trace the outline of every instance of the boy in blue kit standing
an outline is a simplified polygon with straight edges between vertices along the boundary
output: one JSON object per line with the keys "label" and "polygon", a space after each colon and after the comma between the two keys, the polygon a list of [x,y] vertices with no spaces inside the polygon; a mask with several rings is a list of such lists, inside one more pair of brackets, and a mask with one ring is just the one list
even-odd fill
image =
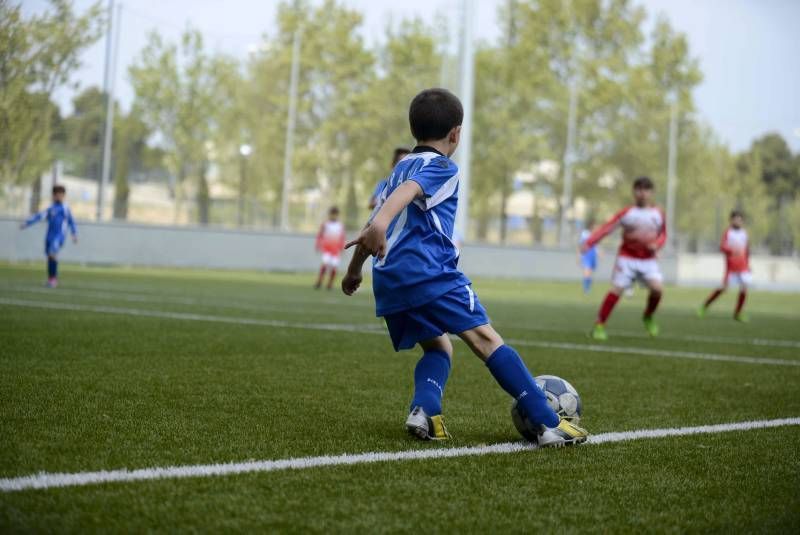
{"label": "boy in blue kit standing", "polygon": [[64,186],[57,185],[52,188],[53,203],[50,207],[33,215],[20,226],[22,230],[44,219],[48,222],[47,232],[45,238],[45,253],[47,257],[47,265],[48,277],[47,286],[51,288],[57,287],[58,279],[58,263],[57,256],[65,241],[68,227],[72,236],[73,242],[77,243],[77,229],[70,210],[64,202],[65,192]]}
{"label": "boy in blue kit standing", "polygon": [[514,398],[530,421],[540,425],[538,446],[558,446],[583,442],[588,437],[586,431],[563,420],[552,410],[517,352],[506,344],[493,328],[469,280],[457,267],[459,253],[452,240],[458,197],[458,168],[450,158],[459,144],[463,111],[460,101],[446,89],[428,89],[417,95],[410,104],[409,117],[411,131],[418,143],[413,151],[399,162],[390,176],[367,227],[346,247],[357,246],[341,286],[345,294],[352,295],[362,282],[361,268],[369,256],[373,256],[373,286],[378,316],[385,319],[395,350],[409,349],[419,344],[424,353],[414,371],[415,391],[406,425],[409,432],[421,439],[440,440],[449,437],[442,418],[442,398],[449,373],[453,348],[447,333],[456,334],[483,361],[500,386]]}

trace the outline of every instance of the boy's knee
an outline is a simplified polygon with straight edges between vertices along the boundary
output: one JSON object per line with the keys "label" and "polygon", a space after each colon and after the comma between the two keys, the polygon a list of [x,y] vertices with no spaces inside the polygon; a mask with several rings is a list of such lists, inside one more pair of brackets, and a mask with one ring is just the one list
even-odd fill
{"label": "boy's knee", "polygon": [[453,350],[452,343],[446,333],[436,338],[422,342],[420,342],[420,346],[425,352],[432,351],[439,351],[447,354],[448,358],[452,358]]}
{"label": "boy's knee", "polygon": [[458,335],[470,348],[476,355],[484,361],[490,357],[498,348],[504,344],[502,337],[488,324],[468,330]]}

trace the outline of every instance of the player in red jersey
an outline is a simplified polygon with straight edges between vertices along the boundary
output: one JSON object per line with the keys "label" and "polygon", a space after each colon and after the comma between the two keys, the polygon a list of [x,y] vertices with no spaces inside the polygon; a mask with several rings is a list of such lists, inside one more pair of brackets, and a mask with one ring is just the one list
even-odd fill
{"label": "player in red jersey", "polygon": [[726,269],[722,285],[712,292],[698,311],[698,317],[704,317],[707,309],[727,288],[729,284],[736,283],[739,287],[739,294],[733,318],[741,322],[747,322],[749,318],[742,312],[747,295],[747,290],[752,281],[752,277],[749,266],[749,242],[747,231],[743,228],[744,220],[742,212],[735,210],[730,213],[730,225],[723,234],[720,245],[720,250],[726,257]]}
{"label": "player in red jersey", "polygon": [[322,263],[320,268],[319,275],[314,287],[318,290],[322,285],[326,271],[329,270],[329,277],[327,287],[328,290],[332,289],[338,265],[339,265],[341,252],[344,248],[346,238],[344,226],[339,219],[339,210],[336,206],[329,208],[328,219],[321,224],[315,243],[316,250],[322,253]]}
{"label": "player in red jersey", "polygon": [[640,177],[634,181],[633,190],[635,204],[622,209],[603,225],[595,230],[583,243],[582,250],[586,251],[595,245],[618,227],[622,227],[622,243],[619,249],[612,278],[612,288],[607,294],[599,310],[597,319],[591,334],[595,340],[608,340],[605,324],[621,294],[637,280],[642,281],[650,290],[643,320],[646,329],[651,336],[658,336],[659,328],[652,317],[662,297],[662,283],[663,277],[656,259],[656,252],[666,244],[666,219],[662,210],[653,203],[653,182],[647,177]]}

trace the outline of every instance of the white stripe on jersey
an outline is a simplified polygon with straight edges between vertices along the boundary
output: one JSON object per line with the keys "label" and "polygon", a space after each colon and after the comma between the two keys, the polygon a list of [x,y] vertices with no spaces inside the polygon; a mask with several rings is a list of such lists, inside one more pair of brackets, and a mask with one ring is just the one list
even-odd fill
{"label": "white stripe on jersey", "polygon": [[405,207],[399,215],[396,223],[389,238],[388,238],[384,257],[377,262],[376,265],[380,266],[384,265],[391,249],[394,244],[399,238],[400,235],[404,228],[407,221],[407,215],[408,207]]}

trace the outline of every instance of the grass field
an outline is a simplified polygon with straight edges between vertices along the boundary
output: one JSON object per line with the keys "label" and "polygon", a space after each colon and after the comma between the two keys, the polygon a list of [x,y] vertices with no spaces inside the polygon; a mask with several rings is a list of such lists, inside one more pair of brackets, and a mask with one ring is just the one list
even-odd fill
{"label": "grass field", "polygon": [[[367,290],[350,299],[337,292],[313,291],[310,276],[177,270],[139,270],[63,267],[61,288],[44,290],[42,265],[0,265],[0,478],[10,479],[40,473],[71,473],[280,459],[351,453],[432,450],[518,441],[509,414],[510,402],[478,360],[458,342],[444,407],[452,442],[432,444],[415,442],[403,432],[417,352],[393,353]],[[207,477],[176,478],[0,492],[0,531],[240,531],[623,532],[798,532],[800,528],[800,425],[599,444],[561,450],[535,450],[442,459],[408,460]],[[640,325],[643,292],[621,303],[609,325],[610,340],[601,346],[585,337],[606,285],[584,299],[577,285],[478,280],[473,284],[499,332],[519,349],[532,371],[563,376],[575,385],[584,399],[584,424],[593,434],[800,417],[800,296],[754,292],[749,303],[750,325],[731,321],[732,295],[725,296],[702,321],[693,314],[705,290],[668,288],[659,315],[663,336],[649,340]]]}

